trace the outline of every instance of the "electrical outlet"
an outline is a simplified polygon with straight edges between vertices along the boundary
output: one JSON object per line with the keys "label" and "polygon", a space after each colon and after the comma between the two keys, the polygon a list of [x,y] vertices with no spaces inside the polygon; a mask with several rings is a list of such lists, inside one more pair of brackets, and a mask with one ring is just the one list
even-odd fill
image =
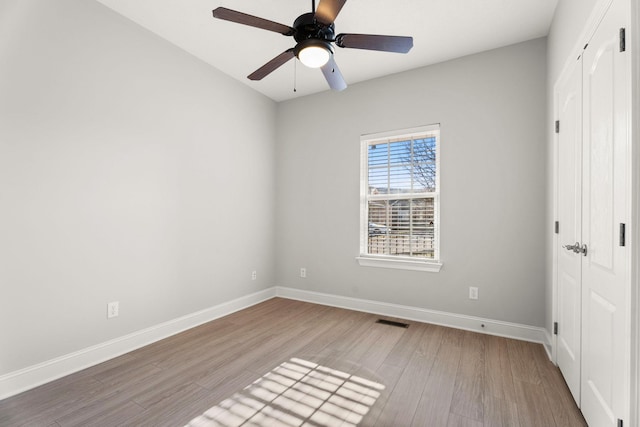
{"label": "electrical outlet", "polygon": [[257,271],[253,271],[251,276],[252,280],[256,280],[257,278]]}
{"label": "electrical outlet", "polygon": [[474,300],[478,300],[478,288],[476,287],[469,287],[469,299]]}
{"label": "electrical outlet", "polygon": [[107,317],[110,318],[117,317],[119,314],[119,302],[115,301],[117,302],[112,302],[108,303],[108,308]]}
{"label": "electrical outlet", "polygon": [[306,268],[300,268],[300,277],[302,278],[306,278]]}

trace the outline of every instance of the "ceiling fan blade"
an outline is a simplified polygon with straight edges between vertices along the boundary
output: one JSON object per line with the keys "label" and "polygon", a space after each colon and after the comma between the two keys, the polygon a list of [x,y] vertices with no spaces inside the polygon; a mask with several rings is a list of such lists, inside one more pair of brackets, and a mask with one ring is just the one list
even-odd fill
{"label": "ceiling fan blade", "polygon": [[406,53],[410,51],[413,46],[413,37],[360,34],[339,34],[336,38],[335,42],[337,46],[345,48],[351,48],[372,50],[402,53]]}
{"label": "ceiling fan blade", "polygon": [[346,89],[347,85],[336,63],[335,64],[333,54],[325,65],[321,67],[323,74],[329,85],[333,90],[340,91]]}
{"label": "ceiling fan blade", "polygon": [[249,80],[261,80],[269,74],[281,66],[294,57],[294,49],[292,48],[285,51],[271,60],[248,76]]}
{"label": "ceiling fan blade", "polygon": [[292,36],[295,32],[294,28],[275,22],[240,12],[222,7],[219,7],[213,10],[213,16],[216,18],[263,29],[279,33],[288,36]]}
{"label": "ceiling fan blade", "polygon": [[337,16],[342,8],[346,2],[346,0],[320,0],[320,2],[315,13],[316,20],[323,24],[328,25],[334,22]]}

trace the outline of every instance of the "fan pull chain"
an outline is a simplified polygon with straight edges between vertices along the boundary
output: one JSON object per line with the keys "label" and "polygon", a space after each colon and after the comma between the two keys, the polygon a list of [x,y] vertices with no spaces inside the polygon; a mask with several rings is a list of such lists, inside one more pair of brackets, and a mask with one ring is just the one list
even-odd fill
{"label": "fan pull chain", "polygon": [[293,91],[294,93],[297,92],[297,87],[296,89],[297,83],[297,62],[294,57],[294,84]]}

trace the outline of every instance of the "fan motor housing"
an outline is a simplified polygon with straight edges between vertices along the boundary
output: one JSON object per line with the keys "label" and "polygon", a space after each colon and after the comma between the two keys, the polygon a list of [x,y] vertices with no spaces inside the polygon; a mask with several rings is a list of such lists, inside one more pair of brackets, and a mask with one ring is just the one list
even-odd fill
{"label": "fan motor housing", "polygon": [[333,23],[327,26],[316,21],[314,17],[315,13],[307,13],[298,17],[294,22],[293,27],[295,30],[294,39],[299,43],[305,40],[311,39],[315,39],[327,41],[333,41],[335,34],[335,27]]}

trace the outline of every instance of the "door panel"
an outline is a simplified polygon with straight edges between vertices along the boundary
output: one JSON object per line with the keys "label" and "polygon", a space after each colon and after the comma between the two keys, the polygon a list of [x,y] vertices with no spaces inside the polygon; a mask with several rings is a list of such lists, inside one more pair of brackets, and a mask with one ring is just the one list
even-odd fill
{"label": "door panel", "polygon": [[581,256],[563,247],[581,241],[581,198],[582,176],[581,172],[582,128],[582,61],[576,61],[566,80],[558,86],[558,94],[560,130],[557,138],[558,154],[558,171],[557,212],[559,224],[557,255],[558,320],[557,362],[575,400],[579,405],[580,397],[581,322]]}
{"label": "door panel", "polygon": [[590,61],[587,75],[585,79],[589,87],[585,89],[586,100],[589,107],[585,114],[586,137],[585,142],[585,165],[588,169],[587,182],[584,189],[589,193],[585,200],[585,208],[589,222],[584,224],[588,227],[591,256],[589,260],[591,267],[599,267],[612,273],[613,267],[613,242],[614,178],[614,151],[613,134],[615,109],[613,96],[615,49],[617,45],[617,37],[605,41],[601,46],[593,46],[592,49],[599,48],[592,57],[585,52],[585,59]]}
{"label": "door panel", "polygon": [[582,263],[583,315],[582,344],[582,375],[581,407],[586,420],[592,426],[616,426],[618,418],[627,418],[629,393],[628,344],[625,338],[629,336],[627,308],[629,276],[627,248],[619,246],[619,224],[629,222],[629,167],[630,151],[628,129],[630,94],[628,54],[619,51],[619,29],[626,26],[626,1],[614,0],[583,55],[584,66],[583,153],[583,216],[582,239],[588,246],[588,252]]}

